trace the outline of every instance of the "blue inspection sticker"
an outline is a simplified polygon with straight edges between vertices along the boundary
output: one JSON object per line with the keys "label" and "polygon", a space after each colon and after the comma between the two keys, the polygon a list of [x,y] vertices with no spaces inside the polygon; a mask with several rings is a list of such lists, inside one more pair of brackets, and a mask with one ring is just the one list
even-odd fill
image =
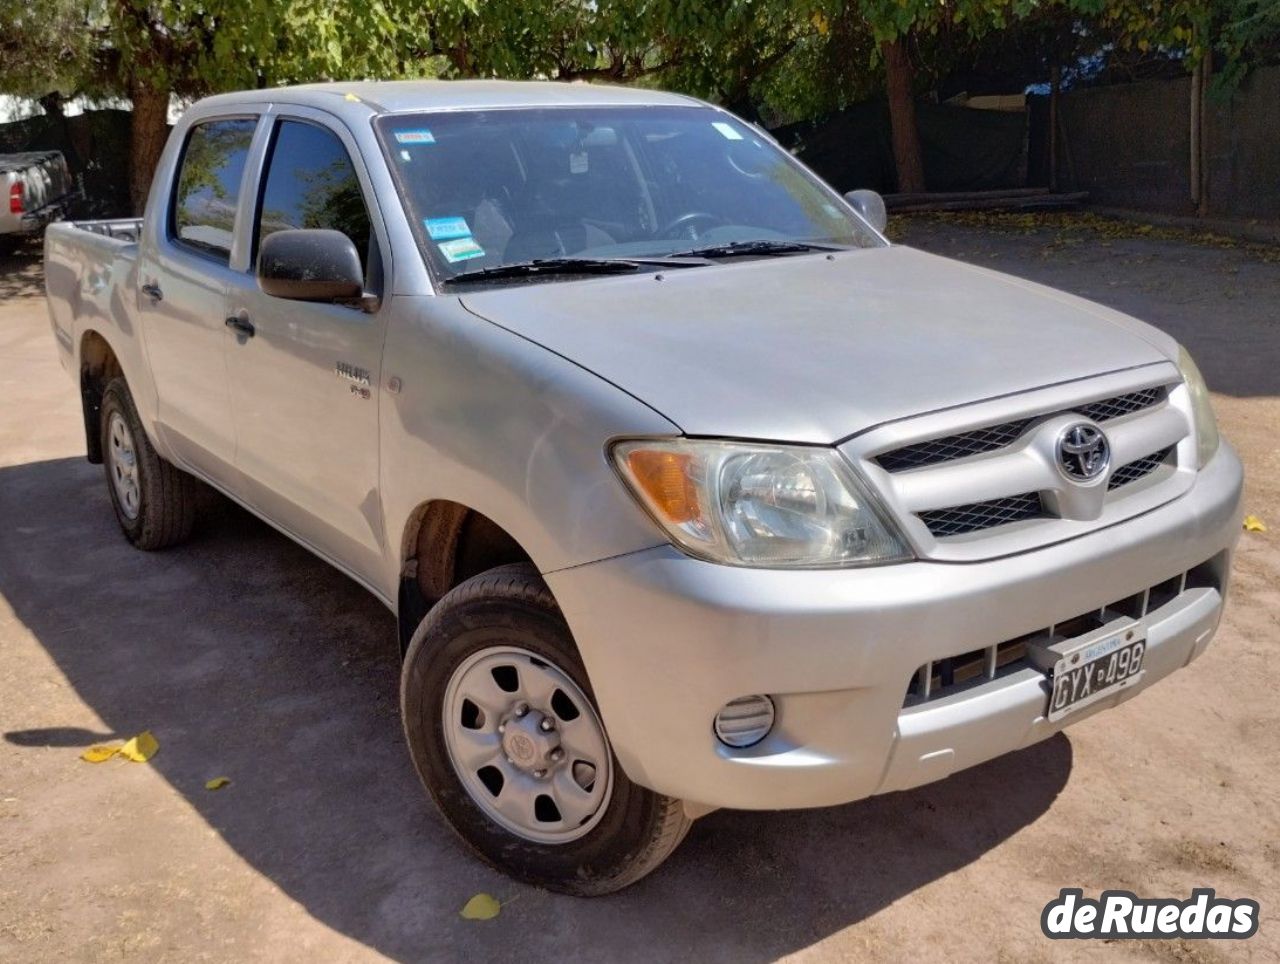
{"label": "blue inspection sticker", "polygon": [[435,144],[435,139],[432,133],[429,129],[418,129],[414,130],[399,131],[395,132],[395,138],[397,143],[414,145],[419,144]]}
{"label": "blue inspection sticker", "polygon": [[424,219],[424,225],[431,239],[437,241],[459,238],[470,237],[472,233],[464,217],[450,217],[430,218]]}
{"label": "blue inspection sticker", "polygon": [[451,263],[482,257],[486,254],[484,250],[472,237],[467,237],[439,242],[437,248],[447,261]]}

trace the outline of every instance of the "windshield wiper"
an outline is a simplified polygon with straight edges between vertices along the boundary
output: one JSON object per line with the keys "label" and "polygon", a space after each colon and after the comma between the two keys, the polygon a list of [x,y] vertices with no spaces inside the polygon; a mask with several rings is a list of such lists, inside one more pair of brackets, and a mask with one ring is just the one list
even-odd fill
{"label": "windshield wiper", "polygon": [[669,258],[715,258],[741,256],[777,255],[808,252],[848,250],[843,245],[793,240],[779,240],[757,239],[758,240],[735,241],[670,253]]}
{"label": "windshield wiper", "polygon": [[669,263],[662,259],[616,259],[557,257],[516,262],[463,272],[444,280],[444,284],[452,284],[547,275],[595,274],[602,275],[631,273],[652,265],[672,267],[695,266],[682,262]]}

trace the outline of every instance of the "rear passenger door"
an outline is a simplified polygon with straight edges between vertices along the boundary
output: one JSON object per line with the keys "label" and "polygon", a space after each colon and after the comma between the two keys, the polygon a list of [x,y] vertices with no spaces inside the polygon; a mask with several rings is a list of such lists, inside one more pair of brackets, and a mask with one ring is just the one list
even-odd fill
{"label": "rear passenger door", "polygon": [[246,165],[259,117],[237,116],[196,121],[187,133],[173,181],[166,196],[152,201],[163,209],[151,213],[158,226],[141,247],[139,265],[139,314],[157,394],[157,426],[178,461],[238,495],[234,432],[224,355],[228,334],[225,326],[227,290],[237,275],[231,265]]}
{"label": "rear passenger door", "polygon": [[268,296],[259,290],[253,270],[262,237],[287,228],[332,228],[347,234],[357,246],[366,269],[366,291],[381,293],[386,240],[374,212],[358,150],[347,129],[324,113],[300,108],[281,109],[273,124],[260,176],[248,271],[238,277],[230,292],[228,309],[253,324],[253,336],[238,335],[228,347],[227,362],[238,441],[237,460],[251,506],[356,575],[371,579],[381,570],[383,530],[378,482],[378,422],[379,388],[386,307],[372,313],[344,305],[293,301]]}

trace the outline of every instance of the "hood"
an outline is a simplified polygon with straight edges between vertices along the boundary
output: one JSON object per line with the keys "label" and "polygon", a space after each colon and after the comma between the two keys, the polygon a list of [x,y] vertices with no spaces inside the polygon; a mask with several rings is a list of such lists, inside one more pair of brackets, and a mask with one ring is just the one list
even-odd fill
{"label": "hood", "polygon": [[1113,371],[1166,361],[1173,342],[1152,328],[1104,307],[1037,285],[905,247],[895,246],[822,255],[779,257],[711,267],[672,269],[656,280],[652,273],[561,283],[549,282],[468,293],[462,300],[469,310],[584,367],[652,406],[690,435],[830,444],[887,421]]}

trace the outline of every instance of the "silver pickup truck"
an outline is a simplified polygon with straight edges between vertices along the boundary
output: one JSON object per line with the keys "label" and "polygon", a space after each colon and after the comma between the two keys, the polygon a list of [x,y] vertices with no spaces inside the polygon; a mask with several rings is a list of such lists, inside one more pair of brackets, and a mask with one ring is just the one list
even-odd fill
{"label": "silver pickup truck", "polygon": [[0,155],[0,251],[10,248],[26,237],[36,235],[50,222],[65,216],[73,204],[80,199],[80,193],[70,173],[64,155],[58,151],[38,151]]}
{"label": "silver pickup truck", "polygon": [[175,545],[193,530],[201,484],[212,486],[363,584],[398,615],[403,652],[402,711],[412,761],[447,822],[483,857],[521,879],[578,895],[616,891],[660,864],[698,816],[718,807],[767,809],[829,805],[916,786],[1046,738],[1071,723],[1121,703],[1201,655],[1219,625],[1240,518],[1241,464],[1217,430],[1205,384],[1186,351],[1157,329],[1082,299],[887,242],[876,196],[835,194],[754,126],[687,96],[589,85],[418,82],[331,84],[218,96],[196,103],[173,129],[141,221],[53,224],[45,239],[49,305],[61,359],[82,393],[88,459],[101,464],[123,534],[142,550]]}

